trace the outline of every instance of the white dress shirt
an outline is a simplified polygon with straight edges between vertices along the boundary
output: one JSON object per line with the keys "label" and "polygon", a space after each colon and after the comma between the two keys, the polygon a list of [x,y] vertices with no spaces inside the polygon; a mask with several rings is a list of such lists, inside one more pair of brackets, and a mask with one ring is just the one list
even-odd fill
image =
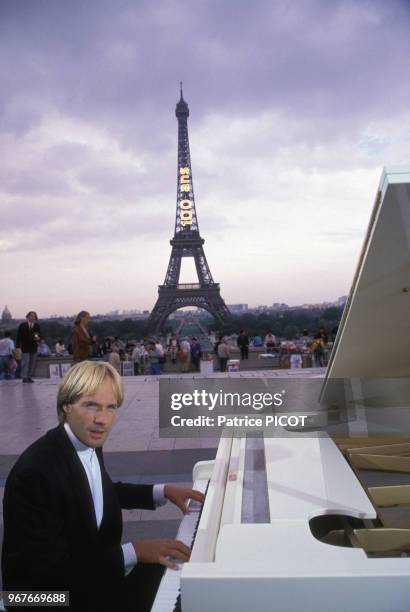
{"label": "white dress shirt", "polygon": [[[94,448],[89,447],[85,445],[75,436],[67,423],[64,423],[64,427],[67,434],[74,447],[86,473],[90,488],[93,500],[97,526],[99,530],[103,517],[103,496],[101,474],[99,461]],[[124,558],[125,576],[131,571],[138,561],[134,546],[130,542],[121,545]],[[163,505],[166,501],[164,494],[164,485],[160,484],[153,487],[153,497],[155,506]]]}

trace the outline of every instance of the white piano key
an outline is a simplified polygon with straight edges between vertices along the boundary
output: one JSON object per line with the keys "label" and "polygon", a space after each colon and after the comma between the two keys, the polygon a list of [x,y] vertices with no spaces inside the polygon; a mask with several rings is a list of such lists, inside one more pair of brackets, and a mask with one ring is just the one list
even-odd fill
{"label": "white piano key", "polygon": [[[158,589],[157,594],[151,612],[172,612],[178,596],[180,587],[180,579],[183,563],[178,563],[179,568],[176,570],[166,568]],[[200,514],[200,508],[198,508],[183,517],[177,533],[176,538],[181,541],[190,548],[192,547],[195,530],[197,526]],[[195,486],[195,489],[204,490],[204,487],[199,486]]]}

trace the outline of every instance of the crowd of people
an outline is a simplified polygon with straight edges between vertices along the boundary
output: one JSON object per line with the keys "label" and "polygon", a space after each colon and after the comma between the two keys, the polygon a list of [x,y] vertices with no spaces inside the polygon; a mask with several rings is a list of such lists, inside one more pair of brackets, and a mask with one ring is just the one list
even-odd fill
{"label": "crowd of people", "polygon": [[[122,341],[118,336],[108,336],[101,340],[97,336],[89,327],[91,315],[88,311],[82,310],[77,315],[67,343],[60,337],[51,350],[42,336],[36,311],[29,311],[24,322],[19,325],[15,343],[10,331],[5,331],[0,342],[0,379],[8,380],[20,377],[24,383],[32,383],[37,358],[69,356],[75,364],[90,359],[102,359],[107,361],[121,374],[123,362],[133,362],[133,375],[149,373],[155,375],[161,374],[167,360],[174,365],[179,365],[181,372],[199,371],[201,358],[205,352],[196,336],[178,338],[174,332],[162,343],[160,338]],[[302,336],[294,341],[279,341],[270,329],[263,339],[258,334],[251,339],[243,328],[235,338],[219,335],[213,346],[219,370],[225,372],[235,344],[239,348],[241,361],[249,359],[249,346],[265,348],[266,354],[275,354],[291,353],[294,360],[299,354],[301,363],[296,367],[302,367],[302,354],[312,355],[313,366],[325,366],[326,347],[329,342],[326,331],[322,326],[316,334],[310,336],[307,330],[303,330]]]}
{"label": "crowd of people", "polygon": [[[277,339],[270,329],[268,330],[263,341],[261,336],[257,335],[250,339],[245,330],[241,330],[237,338],[237,345],[240,351],[241,360],[246,360],[249,356],[249,346],[265,348],[267,355],[271,354],[275,355],[286,354],[291,354],[291,363],[296,364],[296,367],[302,367],[302,355],[310,355],[312,358],[312,365],[315,367],[321,367],[325,366],[326,349],[328,345],[328,336],[324,327],[320,327],[316,334],[310,335],[305,328],[301,336],[291,341]],[[337,328],[332,332],[336,334]]]}
{"label": "crowd of people", "polygon": [[58,338],[53,351],[47,344],[41,334],[37,313],[33,311],[27,312],[26,321],[18,326],[16,342],[13,341],[11,331],[5,331],[4,336],[0,341],[0,379],[8,380],[21,377],[24,383],[32,383],[37,358],[52,357],[69,357],[74,364],[91,359],[102,359],[107,361],[121,374],[121,362],[133,362],[133,371],[135,375],[142,373],[161,374],[167,358],[174,364],[180,363],[181,372],[187,372],[192,369],[199,371],[202,352],[201,344],[195,336],[178,338],[175,333],[170,336],[167,344],[162,344],[159,338],[149,338],[138,341],[134,340],[123,341],[118,337],[107,336],[101,341],[89,328],[90,315],[88,311],[83,310],[78,313],[66,344],[63,338]]}

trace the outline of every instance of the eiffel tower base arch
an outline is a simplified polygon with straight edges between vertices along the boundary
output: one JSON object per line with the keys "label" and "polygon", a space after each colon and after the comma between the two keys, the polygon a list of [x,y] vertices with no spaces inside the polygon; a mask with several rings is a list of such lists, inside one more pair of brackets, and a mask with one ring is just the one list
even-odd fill
{"label": "eiffel tower base arch", "polygon": [[149,318],[148,323],[149,330],[154,333],[158,333],[162,330],[169,315],[176,310],[184,307],[191,306],[205,309],[222,325],[226,320],[230,313],[225,303],[220,294],[219,284],[215,283],[206,287],[202,287],[198,284],[182,284],[172,287],[161,285],[158,289],[158,298]]}

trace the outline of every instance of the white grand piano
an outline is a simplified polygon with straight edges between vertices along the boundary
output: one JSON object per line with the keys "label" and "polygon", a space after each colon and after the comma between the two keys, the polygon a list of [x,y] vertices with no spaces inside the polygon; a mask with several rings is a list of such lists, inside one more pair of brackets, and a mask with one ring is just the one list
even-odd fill
{"label": "white grand piano", "polygon": [[[363,488],[356,474],[331,437],[323,431],[304,433],[276,429],[238,437],[221,437],[215,461],[197,463],[193,473],[194,487],[207,492],[203,510],[196,508],[182,522],[178,537],[192,547],[191,559],[177,571],[167,570],[158,591],[152,611],[216,612],[410,612],[410,529],[386,529],[381,525],[368,491]],[[369,228],[324,385],[324,393],[332,375],[354,377],[387,375],[410,376],[410,344],[408,335],[404,358],[387,348],[388,366],[384,363],[386,353],[369,350],[371,339],[381,325],[383,329],[377,337],[377,349],[382,349],[393,338],[410,330],[410,167],[386,169],[383,174]],[[407,410],[400,417],[408,425]]]}

